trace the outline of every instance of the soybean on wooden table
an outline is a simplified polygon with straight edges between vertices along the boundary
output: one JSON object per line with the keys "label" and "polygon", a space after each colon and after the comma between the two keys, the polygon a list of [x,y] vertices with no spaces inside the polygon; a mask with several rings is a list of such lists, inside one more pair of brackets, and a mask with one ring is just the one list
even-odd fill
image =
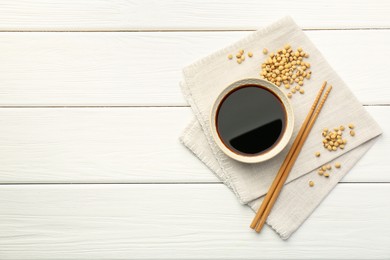
{"label": "soybean on wooden table", "polygon": [[[352,259],[389,259],[390,180],[388,155],[390,140],[387,134],[390,130],[390,90],[387,86],[390,50],[390,3],[383,1],[329,1],[321,3],[300,1],[193,1],[102,1],[96,0],[74,1],[17,1],[5,0],[0,2],[0,259],[281,259]],[[201,163],[179,143],[178,136],[193,116],[178,87],[182,67],[203,56],[277,19],[275,9],[280,16],[291,14],[385,131],[376,144],[343,180],[304,224],[288,241],[282,241],[270,228],[265,228],[260,236],[251,231],[248,226],[254,213],[238,203],[232,193]]]}

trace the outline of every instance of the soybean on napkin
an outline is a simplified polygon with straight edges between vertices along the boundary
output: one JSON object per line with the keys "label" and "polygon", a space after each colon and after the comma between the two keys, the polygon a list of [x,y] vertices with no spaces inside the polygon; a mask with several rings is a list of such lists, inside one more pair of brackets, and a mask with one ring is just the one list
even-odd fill
{"label": "soybean on napkin", "polygon": [[[357,100],[345,84],[324,59],[321,54],[291,18],[287,17],[254,33],[237,42],[202,59],[183,69],[184,78],[181,83],[183,93],[195,114],[196,119],[186,128],[180,140],[219,177],[235,194],[241,203],[246,204],[256,211],[278,171],[302,123],[308,112],[323,81],[327,80],[333,88],[292,170],[267,222],[283,239],[287,239],[303,222],[337,183],[353,166],[371,146],[377,136],[381,134],[381,129]],[[307,60],[311,65],[312,75],[311,79],[305,81],[305,95],[295,94],[291,100],[294,110],[295,120],[294,131],[291,141],[284,151],[272,159],[262,163],[254,164],[245,164],[234,160],[225,155],[217,146],[211,135],[209,123],[209,118],[212,105],[218,94],[232,82],[245,78],[258,78],[262,62],[267,58],[259,52],[265,47],[271,51],[279,49],[287,43],[291,44],[293,50],[301,46],[310,56]],[[354,123],[356,127],[356,135],[351,138],[346,130],[344,136],[349,140],[344,150],[329,152],[322,147],[321,129],[325,127],[331,128],[349,123]],[[336,161],[342,162],[342,169],[334,169],[329,179],[317,175],[316,170],[322,165]],[[235,53],[240,49],[254,52],[253,58],[247,58],[241,65],[227,59],[228,54]],[[311,189],[308,185],[308,180],[313,180],[316,184]],[[317,151],[321,151],[321,156],[317,158],[313,155]]]}

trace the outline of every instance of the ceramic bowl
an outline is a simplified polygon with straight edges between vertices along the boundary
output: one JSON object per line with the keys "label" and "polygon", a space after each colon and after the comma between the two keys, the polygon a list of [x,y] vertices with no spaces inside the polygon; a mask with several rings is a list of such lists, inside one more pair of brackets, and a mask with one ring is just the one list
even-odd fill
{"label": "ceramic bowl", "polygon": [[[259,163],[271,159],[281,152],[286,146],[291,138],[294,126],[294,115],[292,106],[289,99],[280,88],[268,81],[262,79],[248,78],[232,83],[221,92],[215,101],[211,110],[210,121],[211,132],[214,139],[219,148],[228,156],[238,161],[246,163]],[[249,85],[255,85],[268,90],[276,96],[280,101],[285,110],[286,120],[284,131],[276,144],[272,147],[262,153],[251,155],[244,154],[235,152],[226,146],[219,136],[217,128],[217,115],[219,107],[226,96],[237,89]]]}

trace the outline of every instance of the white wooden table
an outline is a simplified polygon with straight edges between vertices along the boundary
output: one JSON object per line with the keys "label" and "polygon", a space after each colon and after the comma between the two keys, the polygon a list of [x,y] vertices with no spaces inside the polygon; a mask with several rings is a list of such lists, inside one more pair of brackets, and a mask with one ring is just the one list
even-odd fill
{"label": "white wooden table", "polygon": [[[212,1],[49,0],[23,1],[19,0],[1,0],[0,8],[0,259],[281,259],[390,259],[390,162],[389,158],[390,144],[390,89],[389,85],[390,51],[390,2],[377,0],[281,1],[228,0]],[[178,87],[183,66],[285,15],[290,14],[319,48],[384,130],[383,136],[295,234],[286,243],[267,227],[259,236],[248,228],[254,213],[238,203],[234,196],[210,171],[179,143],[178,136],[192,118],[192,114]]]}

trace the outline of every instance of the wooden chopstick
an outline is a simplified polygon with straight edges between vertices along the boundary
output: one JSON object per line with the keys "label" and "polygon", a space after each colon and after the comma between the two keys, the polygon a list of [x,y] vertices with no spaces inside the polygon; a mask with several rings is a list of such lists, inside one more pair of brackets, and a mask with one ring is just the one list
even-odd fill
{"label": "wooden chopstick", "polygon": [[287,166],[287,165],[291,158],[306,128],[316,108],[326,86],[327,82],[325,81],[322,86],[317,95],[314,102],[297,135],[293,143],[293,144],[285,158],[281,166],[277,175],[274,180],[265,197],[257,213],[250,226],[253,230],[256,227],[268,204],[273,195],[274,192]]}
{"label": "wooden chopstick", "polygon": [[267,218],[273,206],[276,201],[285,182],[304,144],[318,116],[321,111],[324,104],[333,86],[330,86],[325,93],[318,107],[310,120],[310,121],[302,136],[298,145],[290,161],[287,166],[285,171],[275,191],[264,212],[261,217],[259,222],[256,228],[256,232],[260,232],[260,231],[264,225]]}

